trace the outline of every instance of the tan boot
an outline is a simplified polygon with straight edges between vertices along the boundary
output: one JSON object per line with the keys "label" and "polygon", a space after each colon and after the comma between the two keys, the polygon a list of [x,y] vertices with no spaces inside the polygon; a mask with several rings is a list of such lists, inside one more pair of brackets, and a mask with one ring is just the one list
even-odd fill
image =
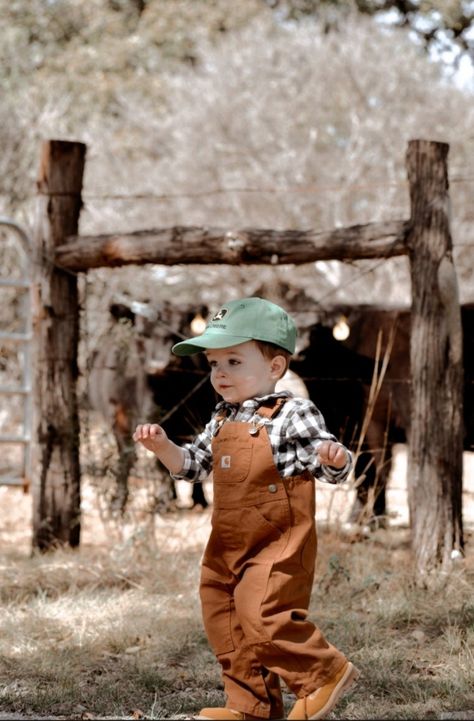
{"label": "tan boot", "polygon": [[248,720],[257,721],[263,721],[260,717],[253,716],[249,714],[231,709],[214,707],[215,708],[205,708],[200,711],[199,715],[193,718],[197,720],[218,721],[244,721]]}
{"label": "tan boot", "polygon": [[296,702],[288,717],[289,720],[324,719],[334,707],[343,694],[348,690],[361,674],[351,662],[347,662],[331,681],[327,683],[312,693]]}

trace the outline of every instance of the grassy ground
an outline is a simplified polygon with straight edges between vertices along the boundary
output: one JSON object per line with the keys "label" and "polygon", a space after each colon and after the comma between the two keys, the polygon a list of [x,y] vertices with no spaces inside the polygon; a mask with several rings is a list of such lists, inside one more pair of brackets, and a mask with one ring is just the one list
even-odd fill
{"label": "grassy ground", "polygon": [[[209,650],[201,623],[198,596],[199,559],[209,528],[209,513],[197,514],[182,511],[167,515],[136,518],[126,534],[110,520],[96,530],[86,527],[85,542],[79,552],[58,551],[43,557],[29,557],[28,546],[11,531],[0,535],[2,551],[0,562],[0,716],[83,718],[188,718],[202,706],[222,704],[223,698],[218,666]],[[354,661],[363,674],[357,687],[341,701],[331,718],[370,719],[474,718],[474,538],[468,537],[468,555],[450,577],[440,579],[437,588],[422,591],[413,583],[407,529],[378,530],[369,540],[351,541],[325,529],[320,532],[317,576],[310,613],[328,638]],[[289,708],[294,700],[289,694],[286,699]],[[26,501],[16,493],[19,506]]]}

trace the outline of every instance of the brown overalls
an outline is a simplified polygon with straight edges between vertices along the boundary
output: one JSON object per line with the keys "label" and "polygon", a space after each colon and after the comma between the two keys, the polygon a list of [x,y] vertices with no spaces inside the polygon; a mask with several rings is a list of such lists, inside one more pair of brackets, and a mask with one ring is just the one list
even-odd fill
{"label": "brown overalls", "polygon": [[[262,718],[283,718],[283,705],[279,682],[279,676],[297,697],[305,696],[332,679],[345,662],[345,657],[324,639],[320,631],[307,617],[314,572],[316,545],[314,479],[308,472],[283,480],[274,463],[269,438],[263,423],[225,422],[222,417],[222,424],[212,442],[214,487],[212,530],[203,558],[200,591],[204,623],[209,641],[221,665],[227,698],[226,707]],[[258,415],[268,419],[277,414],[284,399],[274,399],[271,407],[260,406]]]}

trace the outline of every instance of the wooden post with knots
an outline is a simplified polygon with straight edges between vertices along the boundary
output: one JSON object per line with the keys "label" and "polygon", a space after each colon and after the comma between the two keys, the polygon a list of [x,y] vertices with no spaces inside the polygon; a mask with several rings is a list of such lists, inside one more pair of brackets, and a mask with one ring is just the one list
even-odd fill
{"label": "wooden post with knots", "polygon": [[33,321],[35,360],[35,391],[33,498],[33,547],[42,551],[61,545],[78,546],[80,539],[80,495],[79,420],[76,386],[78,370],[79,311],[77,275],[53,265],[55,250],[68,236],[77,234],[79,216],[82,204],[81,194],[86,148],[82,143],[51,140],[43,142],[38,182],[38,198],[36,224],[34,234],[34,298]]}
{"label": "wooden post with knots", "polygon": [[412,286],[411,339],[410,353],[412,386],[409,444],[408,475],[412,490],[410,502],[412,540],[418,579],[427,579],[432,570],[447,570],[463,548],[462,509],[463,391],[462,326],[456,274],[453,262],[450,226],[447,158],[449,148],[447,144],[414,139],[409,144],[406,157],[411,203],[411,221],[408,239]]}

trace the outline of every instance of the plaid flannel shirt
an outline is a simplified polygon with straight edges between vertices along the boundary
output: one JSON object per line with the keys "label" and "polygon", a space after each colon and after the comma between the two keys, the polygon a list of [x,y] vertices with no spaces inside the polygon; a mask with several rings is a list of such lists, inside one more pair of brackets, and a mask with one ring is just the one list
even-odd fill
{"label": "plaid flannel shirt", "polygon": [[[294,396],[286,390],[285,391],[247,400],[240,404],[232,404],[222,401],[218,403],[209,422],[193,442],[183,445],[184,455],[184,463],[181,471],[173,476],[177,480],[184,479],[192,482],[204,480],[212,470],[212,440],[220,425],[219,417],[225,412],[227,421],[243,422],[264,421],[269,437],[275,464],[281,476],[285,478],[301,474],[306,470],[320,480],[331,483],[340,483],[346,480],[352,467],[352,457],[347,448],[348,461],[342,469],[335,469],[320,463],[317,456],[317,451],[321,443],[326,440],[336,441],[336,437],[327,431],[323,416],[312,401]],[[277,413],[271,420],[258,415],[258,408],[266,399],[279,397],[288,398]]]}

